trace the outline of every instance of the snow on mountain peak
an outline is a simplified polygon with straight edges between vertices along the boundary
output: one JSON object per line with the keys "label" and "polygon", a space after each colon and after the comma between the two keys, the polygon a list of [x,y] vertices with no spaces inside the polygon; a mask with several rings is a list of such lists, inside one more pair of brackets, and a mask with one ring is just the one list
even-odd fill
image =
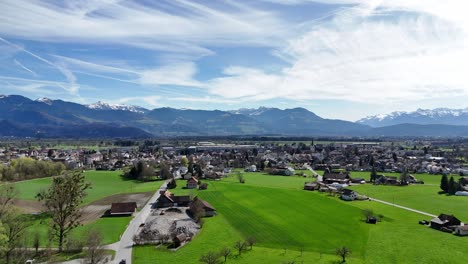
{"label": "snow on mountain peak", "polygon": [[86,105],[88,108],[96,110],[115,110],[128,111],[138,113],[144,113],[145,109],[140,107],[121,104],[111,104],[100,101],[97,102],[93,104],[91,104]]}
{"label": "snow on mountain peak", "polygon": [[50,99],[45,97],[40,98],[36,99],[37,102],[40,102],[50,105],[52,104],[53,100]]}

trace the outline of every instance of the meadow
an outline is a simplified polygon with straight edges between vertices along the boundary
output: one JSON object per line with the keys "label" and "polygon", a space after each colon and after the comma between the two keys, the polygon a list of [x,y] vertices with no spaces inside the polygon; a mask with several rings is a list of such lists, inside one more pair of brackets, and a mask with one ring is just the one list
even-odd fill
{"label": "meadow", "polygon": [[[128,193],[155,192],[160,186],[163,181],[141,182],[126,179],[121,177],[122,171],[85,171],[86,180],[92,184],[92,188],[87,191],[87,195],[82,206],[101,199],[115,194]],[[71,235],[71,237],[80,238],[84,237],[87,231],[92,228],[100,230],[103,234],[103,242],[106,244],[117,242],[132,217],[115,217],[113,218],[100,218],[93,222],[77,227]],[[52,177],[31,180],[14,183],[19,192],[19,199],[28,200],[36,200],[35,196],[38,192],[47,188],[52,181]],[[45,246],[48,240],[49,217],[43,214],[29,216],[33,226],[28,228],[29,237],[36,233],[40,234],[41,244]],[[29,241],[30,245],[33,242]]]}
{"label": "meadow", "polygon": [[[198,191],[197,195],[211,203],[217,210],[218,216],[206,219],[201,232],[187,245],[175,252],[155,248],[151,246],[135,247],[133,259],[136,264],[157,263],[199,263],[198,258],[209,251],[218,251],[225,246],[232,248],[236,241],[253,235],[258,241],[254,248],[239,257],[233,256],[227,261],[231,263],[282,263],[294,261],[298,263],[339,263],[339,258],[333,255],[334,249],[340,246],[347,246],[353,251],[352,256],[346,263],[464,263],[466,238],[443,233],[418,224],[418,221],[428,217],[390,206],[368,201],[345,202],[327,194],[302,190],[302,185],[311,179],[294,176],[272,176],[259,173],[243,173],[247,183],[240,184],[234,175],[220,181],[209,181],[208,190]],[[372,209],[375,213],[384,215],[383,221],[374,226],[363,222],[362,209]],[[422,195],[430,195],[431,189],[422,189]],[[186,192],[179,187],[173,191],[177,194]],[[460,216],[461,208],[454,208]],[[370,188],[379,186],[365,185]]]}
{"label": "meadow", "polygon": [[[85,171],[84,173],[87,181],[91,183],[91,189],[87,190],[87,195],[84,202],[85,204],[113,195],[123,193],[134,193],[154,191],[158,189],[162,182],[158,181],[142,182],[133,180],[129,180],[121,177],[123,171]],[[36,194],[41,190],[47,189],[50,185],[52,181],[51,176],[46,178],[42,178],[14,183],[15,187],[19,190],[19,199],[30,200],[36,200]]]}

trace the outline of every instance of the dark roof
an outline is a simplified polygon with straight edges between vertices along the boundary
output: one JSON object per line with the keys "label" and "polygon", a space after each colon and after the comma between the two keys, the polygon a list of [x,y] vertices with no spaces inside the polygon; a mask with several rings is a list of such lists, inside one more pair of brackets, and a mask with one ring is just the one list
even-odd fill
{"label": "dark roof", "polygon": [[456,218],[456,217],[452,215],[440,214],[438,217],[439,219],[443,221],[456,222],[460,222],[460,220]]}
{"label": "dark roof", "polygon": [[324,179],[344,179],[342,180],[349,178],[349,174],[347,173],[325,173],[323,176]]}
{"label": "dark roof", "polygon": [[127,202],[123,203],[112,203],[110,212],[111,216],[113,214],[130,214],[134,213],[137,207],[137,206],[136,202]]}
{"label": "dark roof", "polygon": [[172,197],[174,202],[177,203],[182,203],[186,202],[186,203],[190,202],[190,196],[186,195],[187,196],[174,196]]}
{"label": "dark roof", "polygon": [[183,242],[187,240],[187,236],[183,233],[178,235],[175,237],[175,240],[178,240],[179,242]]}

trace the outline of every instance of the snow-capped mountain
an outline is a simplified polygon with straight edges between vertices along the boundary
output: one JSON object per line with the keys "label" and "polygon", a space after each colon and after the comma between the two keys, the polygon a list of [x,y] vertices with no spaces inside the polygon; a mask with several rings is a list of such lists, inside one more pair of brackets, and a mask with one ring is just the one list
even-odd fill
{"label": "snow-capped mountain", "polygon": [[44,103],[50,105],[53,103],[53,100],[50,99],[45,97],[41,97],[43,98],[39,98],[35,100],[35,101]]}
{"label": "snow-capped mountain", "polygon": [[111,104],[99,101],[97,103],[85,105],[87,108],[95,110],[117,110],[133,112],[138,113],[145,113],[149,111],[150,110],[140,107],[136,106],[132,106],[121,104]]}
{"label": "snow-capped mountain", "polygon": [[366,117],[357,121],[357,123],[364,124],[375,127],[379,127],[393,125],[408,123],[417,124],[436,124],[459,125],[468,125],[468,108],[462,109],[437,108],[435,109],[418,109],[412,112],[404,112],[400,111],[372,116]]}
{"label": "snow-capped mountain", "polygon": [[273,108],[264,107],[261,107],[257,108],[241,108],[237,110],[230,110],[229,112],[233,114],[240,114],[250,116],[257,116],[262,114],[266,111],[270,110]]}

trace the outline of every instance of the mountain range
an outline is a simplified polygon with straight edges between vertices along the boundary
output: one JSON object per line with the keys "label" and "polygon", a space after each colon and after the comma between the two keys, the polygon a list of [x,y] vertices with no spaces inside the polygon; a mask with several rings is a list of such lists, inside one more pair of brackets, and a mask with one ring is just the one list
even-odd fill
{"label": "mountain range", "polygon": [[83,138],[129,137],[134,138],[187,136],[264,135],[301,136],[359,136],[366,137],[389,136],[424,136],[437,137],[464,136],[468,135],[468,126],[459,126],[449,122],[442,125],[420,122],[389,123],[389,125],[379,125],[378,117],[371,117],[354,122],[322,118],[304,108],[281,109],[261,107],[257,109],[241,109],[229,111],[211,110],[200,110],[165,108],[147,109],[135,106],[115,105],[99,102],[87,105],[45,98],[33,100],[17,95],[1,95],[0,100],[0,136],[27,137],[60,137]]}

